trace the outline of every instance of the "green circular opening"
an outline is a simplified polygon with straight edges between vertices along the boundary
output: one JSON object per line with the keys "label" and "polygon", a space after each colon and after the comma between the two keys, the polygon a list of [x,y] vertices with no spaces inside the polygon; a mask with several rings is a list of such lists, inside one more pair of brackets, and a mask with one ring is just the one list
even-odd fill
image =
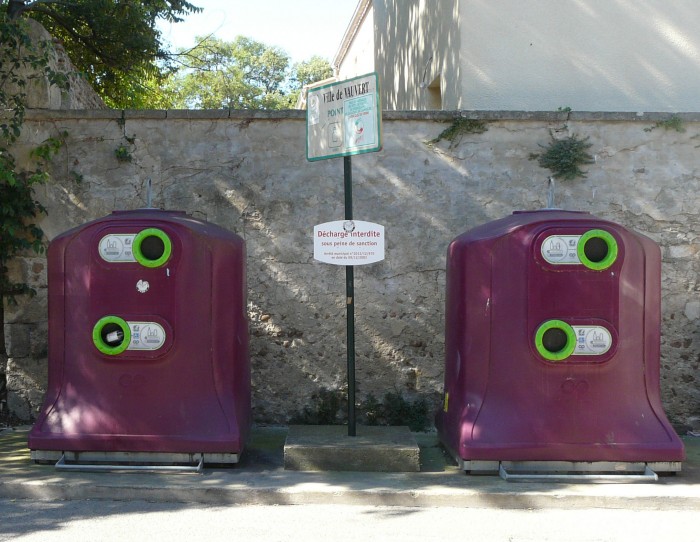
{"label": "green circular opening", "polygon": [[117,355],[125,351],[129,345],[131,340],[131,332],[128,323],[123,319],[116,316],[107,316],[100,319],[94,326],[92,335],[94,344],[99,351],[108,355]]}
{"label": "green circular opening", "polygon": [[146,267],[153,268],[158,267],[167,262],[171,254],[172,248],[172,244],[167,234],[161,230],[156,228],[147,228],[138,233],[134,239],[133,246],[133,253],[137,262]]}
{"label": "green circular opening", "polygon": [[609,232],[603,230],[595,229],[589,231],[582,235],[579,241],[577,249],[578,257],[582,264],[587,267],[594,270],[603,270],[608,268],[616,261],[618,254],[618,246],[616,240]]}
{"label": "green circular opening", "polygon": [[574,352],[576,344],[576,336],[572,327],[564,321],[558,320],[549,320],[540,325],[535,334],[535,345],[538,352],[545,359],[551,361],[559,361],[568,357]]}

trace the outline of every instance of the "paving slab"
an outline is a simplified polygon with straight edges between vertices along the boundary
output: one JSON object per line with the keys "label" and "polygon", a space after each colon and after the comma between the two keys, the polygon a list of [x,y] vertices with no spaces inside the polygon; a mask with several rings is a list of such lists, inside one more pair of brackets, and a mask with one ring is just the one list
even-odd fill
{"label": "paving slab", "polygon": [[281,427],[256,427],[240,462],[233,468],[206,468],[203,474],[109,473],[62,472],[49,465],[36,465],[31,462],[26,444],[28,427],[0,432],[0,499],[81,500],[88,499],[252,505],[348,504],[394,506],[542,509],[620,508],[634,510],[700,510],[700,438],[684,437],[688,457],[680,474],[664,477],[654,483],[614,484],[537,483],[509,483],[496,476],[470,476],[459,470],[439,444],[435,433],[413,433],[420,450],[421,472],[350,472],[346,471],[310,472],[284,470],[284,445],[289,429]]}
{"label": "paving slab", "polygon": [[407,426],[357,426],[354,436],[349,436],[347,426],[320,425],[316,426],[291,425],[284,446],[284,466],[287,470],[310,471],[402,472],[420,472],[420,451],[415,439]]}

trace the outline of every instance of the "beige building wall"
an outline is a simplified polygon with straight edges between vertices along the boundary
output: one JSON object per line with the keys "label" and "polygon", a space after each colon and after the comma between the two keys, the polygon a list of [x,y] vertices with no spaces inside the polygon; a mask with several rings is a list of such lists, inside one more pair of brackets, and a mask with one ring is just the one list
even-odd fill
{"label": "beige building wall", "polygon": [[461,109],[461,95],[459,53],[460,43],[459,20],[459,4],[457,0],[359,0],[358,6],[345,34],[334,62],[336,76],[340,80],[375,71],[378,73],[383,108],[392,110]]}
{"label": "beige building wall", "polygon": [[461,98],[459,54],[460,46],[460,30],[459,3],[455,0],[374,0],[375,51],[376,67],[383,90],[384,108],[396,110],[460,109],[462,105]]}
{"label": "beige building wall", "polygon": [[375,71],[375,56],[374,21],[372,0],[360,0],[353,17],[349,24],[334,61],[334,74],[338,80],[343,80]]}
{"label": "beige building wall", "polygon": [[340,78],[376,70],[379,75],[384,108],[399,110],[419,109],[470,110],[555,110],[569,107],[574,110],[648,112],[700,111],[700,32],[700,3],[695,0],[647,0],[640,2],[625,0],[404,0],[360,0],[356,14],[364,12],[360,29],[345,35]]}
{"label": "beige building wall", "polygon": [[527,0],[459,0],[461,15],[461,57],[463,108],[481,110],[554,110],[560,107],[570,107],[574,110],[619,111],[700,111],[700,32],[700,3],[695,0],[646,0],[642,2],[623,0]]}

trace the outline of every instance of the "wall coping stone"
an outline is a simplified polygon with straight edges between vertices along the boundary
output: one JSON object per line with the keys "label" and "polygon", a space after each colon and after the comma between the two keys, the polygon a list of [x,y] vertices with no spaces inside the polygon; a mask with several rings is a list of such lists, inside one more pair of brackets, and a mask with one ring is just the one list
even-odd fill
{"label": "wall coping stone", "polygon": [[[660,122],[676,116],[684,122],[700,122],[700,112],[681,112],[677,113],[659,112],[552,111],[491,111],[465,110],[461,111],[383,111],[382,116],[383,120],[430,120],[446,122],[459,118],[490,121],[508,120],[517,121],[547,121],[554,122],[577,121],[589,121]],[[187,110],[122,110],[110,109],[68,110],[30,109],[26,112],[26,120],[93,119],[153,119],[202,120],[221,119],[242,120],[305,120],[307,113],[303,110]]]}

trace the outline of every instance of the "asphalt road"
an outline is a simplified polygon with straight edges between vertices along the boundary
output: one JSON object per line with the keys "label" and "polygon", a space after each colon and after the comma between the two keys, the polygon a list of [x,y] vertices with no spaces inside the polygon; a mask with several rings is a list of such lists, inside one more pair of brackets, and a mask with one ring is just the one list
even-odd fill
{"label": "asphalt road", "polygon": [[665,540],[679,542],[700,540],[697,511],[644,511],[604,509],[572,510],[516,510],[485,508],[422,508],[339,505],[272,506],[211,506],[135,501],[58,501],[0,500],[0,541],[43,542],[158,541],[191,540],[211,542],[251,541],[260,542],[297,540],[307,542],[377,541],[398,540],[402,542],[457,541],[463,542],[522,541],[603,542],[612,541],[637,542]]}

